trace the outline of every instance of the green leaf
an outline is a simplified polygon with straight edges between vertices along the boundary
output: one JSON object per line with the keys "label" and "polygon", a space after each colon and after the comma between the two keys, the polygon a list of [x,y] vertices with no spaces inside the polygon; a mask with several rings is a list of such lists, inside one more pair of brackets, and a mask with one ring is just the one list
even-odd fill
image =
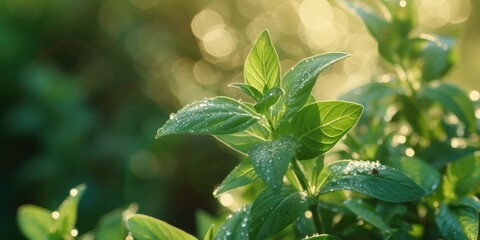
{"label": "green leaf", "polygon": [[274,141],[259,143],[252,148],[249,153],[249,157],[257,174],[268,186],[278,192],[282,188],[283,178],[288,168],[289,163],[293,156],[297,145],[296,140],[291,137],[286,137]]}
{"label": "green leaf", "polygon": [[316,235],[308,236],[308,237],[301,239],[304,240],[341,240],[341,239],[335,236],[327,234],[314,234]]}
{"label": "green leaf", "polygon": [[216,230],[215,225],[212,224],[208,230],[204,237],[204,240],[214,240],[214,238]]}
{"label": "green leaf", "polygon": [[156,138],[167,135],[188,133],[195,134],[212,134],[216,135],[221,134],[229,134],[239,132],[246,129],[257,121],[258,117],[253,113],[249,107],[233,99],[225,97],[214,97],[195,102],[186,106],[175,114],[172,114],[169,119],[157,132]]}
{"label": "green leaf", "polygon": [[471,192],[480,182],[480,150],[472,154],[462,158],[452,163],[447,165],[447,178],[453,185],[457,196],[464,196]]}
{"label": "green leaf", "polygon": [[230,190],[243,186],[247,185],[252,182],[256,180],[258,177],[252,164],[249,158],[246,158],[237,165],[214,191],[213,194],[216,197]]}
{"label": "green leaf", "polygon": [[249,235],[251,240],[264,239],[270,238],[285,228],[306,211],[314,202],[314,198],[305,192],[298,192],[288,189],[283,189],[280,194],[273,191],[272,189],[268,188],[257,197],[252,206],[251,211],[250,228]]}
{"label": "green leaf", "polygon": [[248,155],[248,151],[255,145],[261,142],[267,141],[269,132],[258,122],[252,125],[248,128],[240,132],[235,133],[231,134],[219,135],[214,136],[220,141],[231,148],[245,155]]}
{"label": "green leaf", "polygon": [[426,43],[421,54],[423,60],[422,71],[422,78],[427,81],[438,79],[444,76],[453,64],[452,50],[454,42],[452,38],[432,36],[423,34],[422,36]]}
{"label": "green leaf", "polygon": [[193,236],[187,233],[182,230],[170,225],[165,222],[145,215],[139,214],[134,214],[127,219],[127,227],[132,234],[134,238],[139,240],[158,239],[166,239],[191,240],[198,239]]}
{"label": "green leaf", "polygon": [[278,115],[282,119],[279,124],[289,121],[304,105],[310,97],[313,88],[319,74],[330,65],[351,55],[343,53],[327,53],[307,58],[301,61],[295,66],[288,71],[282,79],[282,87],[286,93],[280,98],[273,115]]}
{"label": "green leaf", "polygon": [[460,206],[469,207],[476,210],[478,212],[480,212],[480,200],[475,196],[465,196],[461,197],[457,200],[451,203],[452,206]]}
{"label": "green leaf", "polygon": [[18,210],[17,217],[17,221],[20,229],[24,236],[30,239],[47,240],[51,239],[50,233],[53,223],[52,212],[46,209],[37,206],[31,205],[22,205]]}
{"label": "green leaf", "polygon": [[246,205],[239,209],[235,212],[227,217],[227,218],[223,225],[219,229],[217,234],[214,239],[217,240],[249,240],[249,223],[251,207],[250,205]]}
{"label": "green leaf", "polygon": [[434,168],[423,160],[413,157],[400,157],[400,158],[389,161],[388,165],[402,172],[406,176],[413,180],[414,182],[425,190],[426,195],[430,195],[436,190],[439,185],[441,180],[440,173]]}
{"label": "green leaf", "polygon": [[319,195],[333,191],[344,190],[349,190],[365,194],[384,201],[391,202],[404,202],[417,200],[425,194],[424,190],[417,185],[411,180],[396,169],[382,165],[377,162],[344,160],[333,162],[323,169],[320,178],[321,185]]}
{"label": "green leaf", "polygon": [[100,240],[119,239],[123,239],[128,234],[128,230],[125,224],[124,217],[129,216],[137,212],[138,207],[136,204],[132,204],[126,209],[117,209],[104,215],[100,218],[99,222],[95,230],[95,239]]}
{"label": "green leaf", "polygon": [[71,230],[74,229],[77,217],[77,210],[79,201],[83,194],[86,188],[87,187],[83,184],[70,190],[69,195],[62,203],[58,209],[58,218],[54,221],[57,231],[58,235],[62,236],[65,239],[70,239],[72,238],[71,234]]}
{"label": "green leaf", "polygon": [[306,159],[310,159],[323,154],[332,148],[355,124],[361,115],[363,108],[362,106],[351,102],[335,101],[327,101],[311,104],[305,107],[296,114],[292,120],[292,125],[294,130],[294,134],[299,140],[299,145],[297,149],[296,156],[299,160]]}
{"label": "green leaf", "polygon": [[271,106],[275,104],[278,100],[284,93],[282,89],[277,87],[275,87],[266,91],[266,92],[262,99],[255,104],[255,110],[259,113],[268,113]]}
{"label": "green leaf", "polygon": [[371,104],[373,102],[383,101],[384,98],[390,97],[394,95],[399,92],[399,88],[394,86],[390,81],[385,83],[381,82],[370,82],[354,89],[344,94],[340,98],[341,100],[350,101],[354,101],[368,108]]}
{"label": "green leaf", "polygon": [[255,88],[249,85],[242,83],[234,83],[227,86],[232,87],[239,89],[240,90],[249,96],[256,101],[258,101],[262,99],[262,93],[260,92]]}
{"label": "green leaf", "polygon": [[271,88],[279,85],[281,73],[279,60],[276,52],[271,42],[269,34],[266,29],[259,37],[256,42],[254,46],[247,57],[244,68],[245,78],[245,83],[253,87],[262,93]]}
{"label": "green leaf", "polygon": [[443,236],[447,239],[457,240],[462,240],[466,239],[471,240],[478,240],[478,228],[479,224],[477,212],[473,209],[468,207],[452,208],[445,204],[442,204],[436,217],[436,223],[439,229]]}
{"label": "green leaf", "polygon": [[455,85],[449,83],[445,83],[436,81],[425,87],[420,91],[419,96],[426,98],[432,101],[440,103],[444,109],[456,115],[459,120],[463,123],[468,131],[472,133],[476,132],[476,127],[475,108],[472,101],[469,98],[464,91],[463,91]]}
{"label": "green leaf", "polygon": [[370,9],[366,7],[353,4],[349,1],[343,1],[347,7],[354,11],[363,21],[371,35],[377,40],[377,42],[383,43],[386,39],[386,35],[388,32],[389,27],[389,23],[381,17],[376,14]]}
{"label": "green leaf", "polygon": [[412,99],[408,96],[404,95],[397,95],[399,101],[401,105],[401,109],[399,111],[405,119],[411,126],[414,130],[416,132],[427,139],[430,138],[429,122],[423,109],[421,109],[417,102]]}
{"label": "green leaf", "polygon": [[360,199],[348,199],[348,200],[344,202],[345,206],[354,213],[358,216],[374,226],[384,231],[388,231],[392,229],[391,228],[383,219],[377,212],[375,212],[374,208]]}

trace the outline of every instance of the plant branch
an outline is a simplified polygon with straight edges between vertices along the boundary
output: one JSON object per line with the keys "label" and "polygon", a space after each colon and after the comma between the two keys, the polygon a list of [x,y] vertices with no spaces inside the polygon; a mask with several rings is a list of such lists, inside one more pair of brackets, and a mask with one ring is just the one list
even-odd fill
{"label": "plant branch", "polygon": [[312,211],[312,215],[316,230],[317,230],[317,233],[322,234],[325,232],[324,225],[323,227],[321,216],[317,208],[317,205],[312,205],[310,208],[311,213]]}

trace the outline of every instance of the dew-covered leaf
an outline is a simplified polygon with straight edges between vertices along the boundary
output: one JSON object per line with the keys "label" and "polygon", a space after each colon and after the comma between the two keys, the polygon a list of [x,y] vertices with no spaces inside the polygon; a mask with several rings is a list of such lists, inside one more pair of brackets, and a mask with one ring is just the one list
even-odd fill
{"label": "dew-covered leaf", "polygon": [[313,88],[319,74],[330,65],[351,55],[343,53],[327,53],[307,58],[301,61],[287,72],[282,79],[282,87],[286,93],[279,99],[274,112],[275,115],[281,115],[281,120],[279,124],[289,121],[304,105],[310,97]]}
{"label": "dew-covered leaf", "polygon": [[473,208],[465,207],[460,207],[452,208],[445,204],[442,204],[436,217],[436,223],[439,229],[442,234],[446,239],[457,240],[477,240],[478,238],[479,223],[478,216],[477,212]]}
{"label": "dew-covered leaf", "polygon": [[362,114],[363,107],[355,103],[340,101],[325,101],[311,104],[303,108],[293,117],[292,122],[295,137],[299,139],[299,145],[296,152],[296,157],[301,160],[304,159],[310,159],[323,154],[334,146],[354,125]]}
{"label": "dew-covered leaf", "polygon": [[282,188],[283,178],[288,168],[289,163],[293,156],[297,145],[296,140],[291,137],[286,137],[274,141],[259,143],[252,148],[249,153],[249,157],[257,174],[268,186],[278,192]]}
{"label": "dew-covered leaf", "polygon": [[259,113],[268,113],[271,106],[275,104],[278,100],[284,93],[282,89],[278,87],[274,87],[266,91],[266,92],[262,99],[258,101],[255,105],[255,110]]}
{"label": "dew-covered leaf", "polygon": [[397,170],[387,166],[382,165],[377,162],[344,160],[334,162],[330,164],[322,170],[320,178],[320,194],[341,190],[349,190],[365,194],[384,201],[391,202],[400,202],[415,201],[424,195],[424,190],[407,177]]}
{"label": "dew-covered leaf", "polygon": [[302,239],[303,240],[341,240],[341,239],[335,236],[327,234],[314,234],[316,235],[308,236]]}
{"label": "dew-covered leaf", "polygon": [[223,181],[215,190],[213,193],[215,197],[216,197],[230,190],[243,186],[247,185],[252,182],[256,180],[258,177],[252,164],[250,159],[246,158],[240,162],[240,164],[235,167]]}
{"label": "dew-covered leaf", "polygon": [[457,196],[463,196],[467,194],[472,191],[475,187],[479,185],[480,181],[480,150],[453,162],[447,166],[446,174],[448,181],[450,181],[454,189]]}
{"label": "dew-covered leaf", "polygon": [[360,199],[348,199],[348,200],[344,202],[345,206],[351,211],[364,220],[374,226],[384,231],[388,231],[392,229],[391,228],[383,219],[377,212],[375,212],[374,208]]}
{"label": "dew-covered leaf", "polygon": [[463,196],[451,203],[452,206],[460,206],[469,207],[476,210],[478,212],[480,212],[480,200],[475,196]]}
{"label": "dew-covered leaf", "polygon": [[245,82],[259,91],[259,92],[264,93],[266,89],[270,89],[279,85],[281,76],[279,59],[275,50],[271,42],[269,34],[266,29],[257,39],[246,60],[244,68],[245,78]]}
{"label": "dew-covered leaf", "polygon": [[468,97],[465,92],[453,84],[436,81],[425,87],[419,92],[419,96],[426,98],[432,101],[440,103],[445,110],[454,114],[465,125],[466,129],[472,133],[476,131],[476,127],[475,108],[472,101]]}
{"label": "dew-covered leaf", "polygon": [[229,147],[245,155],[248,155],[248,151],[255,145],[261,142],[267,141],[269,133],[267,129],[266,129],[258,122],[252,125],[248,128],[242,131],[233,134],[217,135],[214,137]]}
{"label": "dew-covered leaf", "polygon": [[52,212],[46,209],[37,206],[31,205],[23,205],[18,209],[17,218],[18,225],[23,235],[29,239],[42,239],[46,240],[51,238],[50,233],[50,229],[52,228],[53,224]]}
{"label": "dew-covered leaf", "polygon": [[214,239],[217,240],[249,240],[249,221],[250,217],[251,205],[246,205],[236,211],[227,217],[226,221],[223,224],[218,230],[217,234]]}
{"label": "dew-covered leaf", "polygon": [[152,217],[140,214],[135,214],[127,219],[127,227],[132,234],[134,238],[139,240],[162,239],[189,240],[193,240],[198,239],[193,236],[163,221],[156,219]]}
{"label": "dew-covered leaf", "polygon": [[388,165],[402,172],[403,174],[411,179],[418,185],[424,189],[427,196],[433,193],[439,185],[441,180],[440,173],[434,168],[423,160],[413,157],[400,157],[402,158],[394,159],[388,162]]}
{"label": "dew-covered leaf", "polygon": [[56,217],[54,223],[56,227],[58,234],[64,238],[71,238],[71,230],[74,229],[77,218],[77,210],[80,199],[85,191],[86,187],[84,184],[82,184],[70,190],[69,195],[62,203],[58,209],[58,217]]}
{"label": "dew-covered leaf", "polygon": [[157,131],[157,138],[167,135],[188,133],[197,134],[212,134],[216,135],[223,134],[229,134],[239,132],[246,129],[257,121],[258,117],[253,113],[249,107],[233,99],[225,97],[215,97],[213,98],[209,98],[187,105],[176,113],[171,115],[169,120]]}
{"label": "dew-covered leaf", "polygon": [[309,208],[314,202],[314,198],[305,192],[297,192],[293,190],[284,188],[281,193],[275,193],[272,189],[268,188],[260,194],[254,202],[251,209],[250,226],[249,235],[251,240],[257,240],[266,239],[272,237],[289,225]]}

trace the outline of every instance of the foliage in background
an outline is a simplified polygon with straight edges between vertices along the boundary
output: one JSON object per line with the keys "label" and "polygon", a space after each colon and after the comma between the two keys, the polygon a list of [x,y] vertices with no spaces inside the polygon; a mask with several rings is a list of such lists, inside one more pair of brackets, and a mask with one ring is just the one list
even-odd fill
{"label": "foliage in background", "polygon": [[[374,6],[356,5],[346,2],[347,7],[352,10],[362,19],[372,36],[378,43],[378,48],[387,72],[372,81],[344,95],[341,99],[357,101],[365,105],[365,113],[360,120],[358,126],[347,138],[345,142],[346,147],[341,156],[356,159],[378,160],[382,163],[396,168],[412,179],[428,194],[414,205],[385,205],[385,203],[371,200],[363,204],[370,210],[368,213],[355,211],[356,207],[347,207],[379,232],[385,231],[385,227],[400,229],[399,234],[394,236],[401,239],[416,238],[435,239],[443,237],[447,239],[478,239],[479,207],[480,160],[479,121],[475,116],[479,103],[472,101],[466,93],[456,85],[441,80],[454,64],[454,39],[447,37],[428,34],[412,34],[416,24],[416,14],[414,1],[400,1],[376,1]],[[376,224],[373,217],[386,220],[383,228]]]}

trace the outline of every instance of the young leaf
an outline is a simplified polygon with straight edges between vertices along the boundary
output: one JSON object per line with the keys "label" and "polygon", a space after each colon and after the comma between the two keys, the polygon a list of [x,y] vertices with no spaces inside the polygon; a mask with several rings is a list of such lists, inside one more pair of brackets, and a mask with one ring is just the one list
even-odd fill
{"label": "young leaf", "polygon": [[443,236],[447,239],[458,240],[462,240],[466,239],[471,240],[478,240],[478,230],[479,226],[478,213],[473,209],[468,207],[450,208],[447,204],[442,204],[438,213],[436,217],[436,223],[439,229]]}
{"label": "young leaf", "polygon": [[303,240],[341,240],[341,239],[335,236],[327,234],[314,234],[316,235],[309,236],[302,239]]}
{"label": "young leaf", "polygon": [[249,96],[256,101],[260,101],[262,98],[263,97],[261,92],[260,92],[255,88],[249,85],[242,83],[234,83],[227,86],[232,87],[239,89],[240,90]]}
{"label": "young leaf", "polygon": [[219,229],[214,239],[217,240],[249,240],[249,223],[251,207],[250,205],[246,205],[239,209],[235,212],[227,217],[227,218],[223,225]]}
{"label": "young leaf", "polygon": [[83,184],[70,190],[69,196],[64,200],[60,206],[57,211],[58,212],[58,216],[54,222],[55,226],[56,224],[57,233],[64,238],[70,238],[71,234],[71,230],[75,227],[77,216],[77,210],[79,201],[83,194],[86,188],[87,187]]}
{"label": "young leaf", "polygon": [[411,180],[396,169],[382,165],[377,162],[344,160],[333,162],[323,169],[320,177],[321,185],[319,195],[333,191],[344,190],[349,190],[362,193],[387,202],[404,202],[417,200],[425,194],[424,190],[417,185]]}
{"label": "young leaf", "polygon": [[251,209],[250,228],[249,232],[250,240],[266,239],[272,237],[290,224],[307,210],[314,202],[314,198],[305,192],[298,192],[284,188],[280,194],[273,191],[272,189],[268,188],[257,197],[253,204]]}
{"label": "young leaf", "polygon": [[223,193],[236,188],[247,185],[252,182],[256,180],[258,177],[249,158],[246,158],[237,165],[214,191],[213,194],[216,197]]}
{"label": "young leaf", "polygon": [[127,227],[132,234],[135,239],[143,240],[154,239],[170,239],[187,240],[191,240],[198,239],[193,236],[187,233],[182,230],[170,225],[167,223],[162,221],[145,215],[139,214],[134,214],[127,219]]}
{"label": "young leaf", "polygon": [[249,153],[249,157],[257,174],[268,186],[278,192],[282,188],[283,178],[288,168],[289,163],[293,156],[297,145],[296,140],[291,137],[286,137],[274,141],[259,143],[252,148]]}
{"label": "young leaf", "polygon": [[20,229],[24,236],[30,239],[51,239],[50,233],[53,223],[52,212],[46,209],[37,206],[31,205],[23,205],[18,209],[17,218],[18,224]]}
{"label": "young leaf", "polygon": [[475,188],[480,182],[480,150],[472,154],[455,161],[447,166],[447,179],[451,182],[454,187],[457,196],[465,196]]}
{"label": "young leaf", "polygon": [[216,230],[215,225],[212,224],[208,230],[204,237],[204,240],[214,240],[214,238]]}
{"label": "young leaf", "polygon": [[231,148],[245,155],[248,155],[248,151],[255,145],[261,142],[267,142],[269,132],[262,125],[257,122],[252,125],[248,128],[240,132],[235,133],[231,134],[219,135],[214,136],[220,141]]}
{"label": "young leaf", "polygon": [[125,216],[129,216],[137,211],[138,207],[136,204],[132,204],[126,209],[117,209],[104,215],[101,217],[97,226],[95,229],[95,239],[123,239],[128,234],[128,230],[125,224]]}
{"label": "young leaf", "polygon": [[255,105],[255,110],[259,113],[268,113],[270,107],[275,104],[278,100],[284,93],[282,89],[277,87],[275,87],[266,91],[266,92],[262,99],[258,101]]}
{"label": "young leaf", "polygon": [[186,106],[175,114],[171,115],[170,119],[157,131],[156,139],[166,135],[187,133],[200,134],[229,134],[243,131],[256,122],[257,122],[258,118],[247,106],[233,99],[225,97],[214,97],[195,102]]}
{"label": "young leaf", "polygon": [[351,55],[343,53],[327,53],[307,58],[301,61],[295,66],[288,71],[282,79],[282,87],[286,93],[280,98],[274,113],[276,115],[283,113],[282,119],[280,123],[289,121],[304,105],[310,97],[311,92],[319,74],[330,65]]}
{"label": "young leaf", "polygon": [[411,158],[405,157],[400,157],[402,158],[392,160],[388,162],[388,165],[400,171],[405,175],[414,181],[414,182],[425,190],[425,194],[428,195],[432,194],[440,184],[440,173],[434,168],[430,165],[424,161],[420,159],[412,157]]}
{"label": "young leaf", "polygon": [[310,159],[323,154],[334,146],[355,124],[361,115],[363,108],[362,106],[351,102],[335,101],[326,101],[311,104],[305,107],[296,114],[292,120],[292,125],[294,130],[294,134],[299,140],[299,145],[295,154],[299,160],[306,159]]}
{"label": "young leaf", "polygon": [[373,208],[368,204],[364,202],[360,199],[348,199],[348,200],[344,202],[345,206],[354,213],[358,216],[374,226],[384,231],[388,231],[392,229],[391,228]]}
{"label": "young leaf", "polygon": [[244,67],[245,79],[246,84],[250,85],[262,93],[265,93],[265,90],[278,86],[279,84],[281,74],[280,69],[280,65],[278,57],[276,52],[271,42],[269,34],[266,29],[259,37],[256,42],[254,46],[247,57],[247,59]]}
{"label": "young leaf", "polygon": [[476,132],[476,127],[475,108],[472,102],[469,98],[461,89],[456,86],[452,84],[440,82],[436,81],[431,83],[420,92],[419,96],[429,99],[430,101],[439,102],[444,109],[452,113],[457,116],[460,121],[465,124],[466,129],[472,133]]}

